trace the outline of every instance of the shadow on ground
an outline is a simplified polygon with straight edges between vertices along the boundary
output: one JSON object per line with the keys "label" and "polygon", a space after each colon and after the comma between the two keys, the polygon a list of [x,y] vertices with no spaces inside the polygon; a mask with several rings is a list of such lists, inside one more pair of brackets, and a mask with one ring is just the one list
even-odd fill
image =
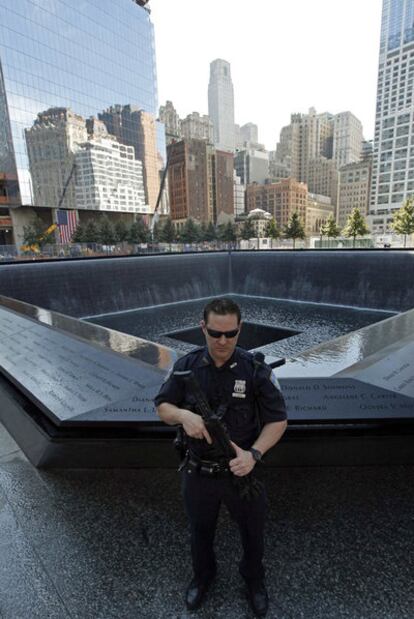
{"label": "shadow on ground", "polygon": [[[237,531],[225,511],[221,514],[217,538],[219,575],[202,608],[198,613],[186,613],[181,593],[191,574],[188,549],[188,531],[179,493],[178,475],[172,470],[66,470],[41,471],[34,469],[5,430],[0,425],[0,619],[177,619],[250,618],[237,569],[240,548]],[[286,619],[412,619],[414,615],[414,590],[413,583],[414,467],[393,467],[305,468],[274,469],[266,472],[270,504],[266,540],[267,581],[271,602],[268,617]]]}

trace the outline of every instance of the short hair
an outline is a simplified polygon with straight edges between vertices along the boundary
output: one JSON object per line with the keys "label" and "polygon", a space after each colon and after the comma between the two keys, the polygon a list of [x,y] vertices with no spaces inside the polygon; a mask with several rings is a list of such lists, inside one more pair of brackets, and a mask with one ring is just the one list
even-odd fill
{"label": "short hair", "polygon": [[241,320],[241,313],[239,305],[230,299],[228,298],[216,298],[208,302],[204,308],[203,313],[204,321],[207,325],[209,313],[213,312],[214,314],[222,315],[235,314],[237,317],[238,324]]}

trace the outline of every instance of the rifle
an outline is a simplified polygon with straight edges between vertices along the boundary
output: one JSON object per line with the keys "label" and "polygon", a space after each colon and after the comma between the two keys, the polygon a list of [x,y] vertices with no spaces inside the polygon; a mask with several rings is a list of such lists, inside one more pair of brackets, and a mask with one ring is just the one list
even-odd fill
{"label": "rifle", "polygon": [[[174,375],[184,380],[187,386],[196,398],[195,411],[200,414],[213,441],[213,445],[216,449],[217,457],[228,465],[230,461],[237,455],[231,443],[229,435],[225,426],[220,416],[211,409],[206,397],[192,371],[188,370],[186,371],[175,371]],[[232,473],[232,481],[238,491],[240,497],[244,499],[248,500],[258,497],[263,488],[263,484],[255,477],[251,473],[244,476],[237,476]]]}

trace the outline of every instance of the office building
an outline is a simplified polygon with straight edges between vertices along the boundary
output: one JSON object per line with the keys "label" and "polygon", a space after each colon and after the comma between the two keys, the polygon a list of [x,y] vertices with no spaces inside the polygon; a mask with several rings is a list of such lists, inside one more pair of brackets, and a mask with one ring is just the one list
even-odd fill
{"label": "office building", "polygon": [[373,232],[386,232],[389,228],[395,210],[400,208],[405,200],[414,194],[414,15],[414,0],[383,0],[378,73],[376,114],[369,223]]}
{"label": "office building", "polygon": [[333,152],[332,156],[338,168],[348,164],[356,162],[360,160],[363,141],[363,131],[362,124],[355,115],[348,111],[334,115],[333,121]]}
{"label": "office building", "polygon": [[213,123],[214,131],[214,143],[217,149],[234,152],[235,146],[234,98],[233,84],[231,77],[230,63],[221,59],[216,59],[210,65],[210,77],[208,89],[208,114]]}
{"label": "office building", "polygon": [[[51,223],[55,220],[53,210],[61,196],[62,180],[66,177],[67,165],[62,166],[60,178],[52,171],[43,194],[32,181],[26,137],[40,114],[51,109],[65,109],[86,119],[115,104],[132,105],[155,116],[158,108],[154,37],[153,28],[148,10],[132,0],[112,0],[101,5],[93,0],[35,3],[30,0],[14,0],[13,3],[3,3],[0,21],[0,193],[1,199],[0,210],[11,214],[17,244],[21,241],[23,226],[30,221],[34,213],[43,209]],[[62,162],[66,162],[67,145],[60,143],[61,151],[55,144],[54,153]],[[73,188],[69,188],[66,206],[72,209]],[[56,138],[62,134],[56,130]]]}
{"label": "office building", "polygon": [[332,204],[330,199],[327,196],[310,193],[308,195],[308,200],[306,208],[305,229],[306,236],[312,236],[319,235],[321,228],[327,221],[330,215],[335,216],[335,208]]}
{"label": "office building", "polygon": [[174,141],[178,141],[182,138],[181,127],[181,121],[177,112],[172,102],[167,100],[165,105],[159,108],[159,120],[164,124],[165,128],[165,132],[167,145]]}
{"label": "office building", "polygon": [[237,174],[240,178],[242,184],[246,185],[254,183],[264,183],[269,177],[269,159],[267,151],[261,151],[251,148],[250,148],[237,151],[234,160],[234,166]]}
{"label": "office building", "polygon": [[305,223],[308,198],[308,190],[306,184],[290,178],[276,183],[270,183],[262,185],[256,184],[246,186],[246,198],[247,212],[257,209],[261,209],[271,214],[275,219],[280,228],[285,226],[294,212],[298,212],[301,220]]}
{"label": "office building", "polygon": [[208,115],[201,115],[197,112],[193,112],[180,121],[182,138],[187,139],[192,139],[192,138],[205,140],[212,145],[214,141],[214,133],[213,124]]}
{"label": "office building", "polygon": [[348,218],[354,208],[358,208],[364,217],[368,214],[371,179],[371,162],[368,160],[349,164],[340,169],[339,197],[338,202],[337,222],[341,229],[345,226]]}

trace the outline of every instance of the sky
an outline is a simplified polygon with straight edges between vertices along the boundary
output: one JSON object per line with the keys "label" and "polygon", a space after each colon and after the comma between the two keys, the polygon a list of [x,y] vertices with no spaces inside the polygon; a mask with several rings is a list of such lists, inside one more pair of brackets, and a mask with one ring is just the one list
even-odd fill
{"label": "sky", "polygon": [[235,122],[241,125],[251,121],[259,126],[259,140],[270,150],[274,150],[282,127],[290,123],[290,113],[307,113],[310,107],[315,107],[318,113],[350,111],[358,117],[363,125],[365,139],[372,139],[374,131],[379,44],[382,0],[151,0],[149,5],[155,30],[159,104],[171,99],[181,118],[194,111],[204,114],[208,113],[208,87],[210,62],[218,57],[230,61],[235,98]]}

